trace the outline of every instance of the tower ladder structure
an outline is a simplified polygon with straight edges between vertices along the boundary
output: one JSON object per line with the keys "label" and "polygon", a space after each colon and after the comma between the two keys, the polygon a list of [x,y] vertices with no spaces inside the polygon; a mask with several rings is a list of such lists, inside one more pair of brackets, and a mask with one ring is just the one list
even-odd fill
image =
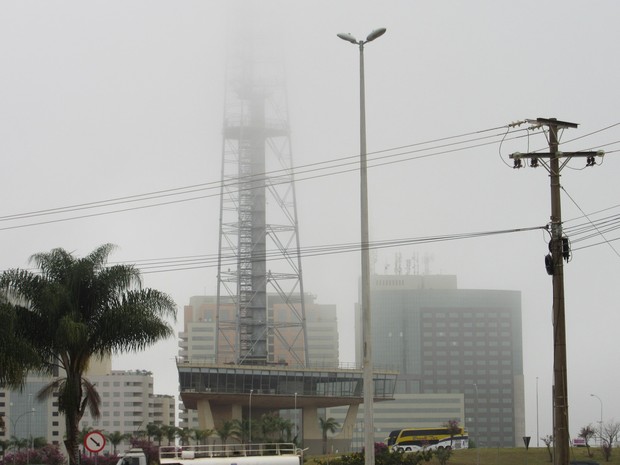
{"label": "tower ladder structure", "polygon": [[305,320],[305,310],[296,198],[286,92],[282,60],[277,57],[260,56],[250,41],[243,41],[238,51],[229,54],[224,111],[221,181],[219,244],[217,283],[217,328],[216,332],[217,362],[253,365],[283,364],[306,366],[308,353]]}

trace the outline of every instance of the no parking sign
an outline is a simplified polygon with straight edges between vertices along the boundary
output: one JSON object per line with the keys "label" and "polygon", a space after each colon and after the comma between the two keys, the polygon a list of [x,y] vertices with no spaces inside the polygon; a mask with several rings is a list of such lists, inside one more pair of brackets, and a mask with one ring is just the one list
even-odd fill
{"label": "no parking sign", "polygon": [[89,452],[95,453],[99,453],[104,449],[106,442],[105,436],[99,431],[93,431],[88,433],[85,437],[84,441],[84,445]]}

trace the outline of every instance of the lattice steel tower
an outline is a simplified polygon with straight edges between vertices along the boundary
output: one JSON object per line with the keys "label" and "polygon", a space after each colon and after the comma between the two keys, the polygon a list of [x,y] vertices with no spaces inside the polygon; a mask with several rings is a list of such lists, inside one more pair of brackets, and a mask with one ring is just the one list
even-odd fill
{"label": "lattice steel tower", "polygon": [[304,297],[295,190],[283,62],[277,57],[260,54],[256,47],[257,37],[247,40],[240,40],[242,48],[228,55],[223,134],[217,300],[217,362],[224,363],[266,365],[278,363],[307,366]]}

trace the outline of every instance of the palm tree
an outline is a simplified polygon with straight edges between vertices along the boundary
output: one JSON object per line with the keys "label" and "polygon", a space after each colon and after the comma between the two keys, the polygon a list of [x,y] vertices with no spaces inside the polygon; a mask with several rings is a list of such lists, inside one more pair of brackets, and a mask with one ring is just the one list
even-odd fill
{"label": "palm tree", "polygon": [[[174,334],[174,328],[165,318],[176,319],[176,306],[170,297],[156,290],[142,288],[139,270],[127,264],[107,266],[107,259],[115,246],[105,243],[83,258],[75,258],[71,253],[59,248],[46,253],[35,254],[31,259],[40,269],[40,273],[17,269],[8,270],[0,275],[0,293],[4,294],[4,302],[10,302],[9,320],[13,334],[7,336],[5,331],[0,332],[0,350],[8,343],[18,341],[27,349],[23,353],[12,357],[0,351],[3,364],[7,358],[9,370],[0,370],[0,384],[5,383],[12,387],[21,385],[28,372],[35,369],[48,374],[63,373],[64,378],[57,378],[38,394],[42,397],[58,392],[58,410],[65,415],[66,436],[65,443],[71,465],[77,464],[79,459],[78,447],[79,423],[87,407],[93,418],[99,418],[100,399],[94,387],[84,376],[91,358],[105,358],[114,353],[140,350]],[[7,312],[6,305],[2,305],[3,313]],[[23,363],[20,371],[18,363]]]}
{"label": "palm tree", "polygon": [[150,442],[151,437],[158,442],[158,446],[161,446],[161,442],[163,438],[164,434],[160,425],[154,423],[150,423],[146,425],[147,436]]}
{"label": "palm tree", "polygon": [[11,443],[12,447],[18,451],[20,451],[23,449],[27,449],[29,445],[29,441],[26,437],[21,439],[16,436],[12,436],[11,439]]}
{"label": "palm tree", "polygon": [[24,374],[25,370],[36,369],[40,366],[39,358],[31,345],[18,334],[17,329],[18,323],[14,305],[10,304],[6,294],[0,286],[0,321],[2,321],[2,325],[0,325],[0,384],[5,384],[9,386],[21,388],[25,382],[25,378]]}
{"label": "palm tree", "polygon": [[261,415],[259,424],[261,431],[263,440],[271,442],[292,442],[292,437],[291,439],[293,425],[290,420],[280,417],[278,413],[272,412]]}
{"label": "palm tree", "polygon": [[279,417],[278,425],[279,427],[279,442],[296,442],[296,438],[293,437],[293,431],[294,425],[292,421]]}
{"label": "palm tree", "polygon": [[176,426],[172,425],[161,425],[160,427],[162,434],[167,440],[169,446],[174,441],[178,434],[180,430]]}
{"label": "palm tree", "polygon": [[332,417],[325,419],[321,417],[319,419],[320,424],[320,428],[322,432],[323,446],[323,454],[327,454],[327,433],[335,433],[336,429],[340,427],[340,424]]}
{"label": "palm tree", "polygon": [[181,444],[181,445],[185,446],[189,445],[190,440],[192,433],[193,432],[191,428],[187,427],[182,427],[184,428],[178,428],[177,430],[177,434],[180,440]]}
{"label": "palm tree", "polygon": [[233,428],[230,436],[236,439],[243,444],[253,439],[251,432],[252,425],[249,419],[236,419],[232,420]]}
{"label": "palm tree", "polygon": [[204,429],[196,428],[192,430],[194,439],[197,445],[202,445],[205,440],[208,444],[208,438],[216,432],[212,429]]}
{"label": "palm tree", "polygon": [[11,445],[11,441],[7,439],[3,439],[5,440],[0,440],[0,447],[2,450],[2,457],[4,457],[6,453],[6,452]]}
{"label": "palm tree", "polygon": [[121,444],[124,440],[130,438],[132,434],[126,433],[122,433],[119,431],[115,431],[105,435],[106,439],[112,444],[113,448],[113,455],[117,455],[117,446]]}
{"label": "palm tree", "polygon": [[154,423],[149,423],[146,427],[146,434],[150,441],[152,437],[157,442],[157,446],[161,446],[161,441],[164,437],[164,431],[162,428],[163,425],[158,425]]}
{"label": "palm tree", "polygon": [[232,421],[226,420],[221,425],[219,428],[216,428],[216,431],[221,440],[222,444],[226,444],[228,438],[232,436],[235,432],[235,426]]}

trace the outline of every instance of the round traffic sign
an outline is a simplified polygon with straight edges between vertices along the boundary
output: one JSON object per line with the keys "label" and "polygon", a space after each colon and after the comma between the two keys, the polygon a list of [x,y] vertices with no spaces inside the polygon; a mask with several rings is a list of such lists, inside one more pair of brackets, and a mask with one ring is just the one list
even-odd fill
{"label": "round traffic sign", "polygon": [[90,431],[85,437],[84,441],[84,445],[89,452],[95,453],[99,453],[104,449],[106,442],[105,436],[99,431]]}

